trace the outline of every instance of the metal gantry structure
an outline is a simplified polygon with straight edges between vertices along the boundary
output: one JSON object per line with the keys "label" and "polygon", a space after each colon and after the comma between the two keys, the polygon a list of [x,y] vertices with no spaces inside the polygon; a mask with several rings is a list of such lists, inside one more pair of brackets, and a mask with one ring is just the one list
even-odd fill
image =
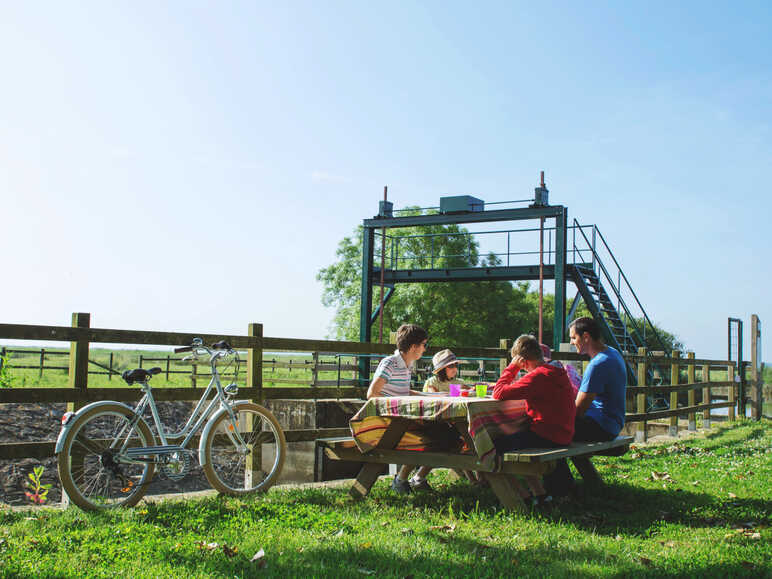
{"label": "metal gantry structure", "polygon": [[[577,305],[583,301],[594,318],[599,322],[606,342],[622,352],[635,353],[639,347],[666,348],[603,236],[595,225],[581,225],[575,220],[569,225],[567,208],[562,205],[549,205],[547,190],[542,180],[532,199],[504,203],[530,202],[527,207],[487,210],[483,201],[470,196],[442,197],[439,208],[431,208],[429,213],[414,209],[410,215],[396,216],[391,203],[384,198],[379,207],[379,214],[363,221],[360,328],[360,342],[371,342],[372,327],[399,283],[554,280],[553,348],[557,349],[567,338],[567,326],[575,314]],[[409,227],[524,221],[539,222],[531,229],[486,232],[507,234],[506,262],[494,264],[470,265],[472,260],[457,268],[451,260],[435,258],[434,251],[424,259],[403,259],[397,249],[391,248],[389,260],[385,259],[387,232]],[[530,251],[510,253],[510,235],[524,231],[548,233],[550,246],[548,250]],[[567,285],[570,281],[577,289],[571,310],[567,311]],[[366,382],[369,371],[369,359],[360,361],[360,381]],[[510,264],[510,255],[528,256],[525,263]],[[373,289],[381,287],[381,298],[374,310]],[[381,236],[380,259],[376,261],[376,234]],[[527,262],[535,255],[539,256],[538,263]],[[635,383],[635,375],[630,371],[631,383]],[[395,236],[391,239],[398,245],[400,238]],[[470,237],[480,234],[467,232]]]}

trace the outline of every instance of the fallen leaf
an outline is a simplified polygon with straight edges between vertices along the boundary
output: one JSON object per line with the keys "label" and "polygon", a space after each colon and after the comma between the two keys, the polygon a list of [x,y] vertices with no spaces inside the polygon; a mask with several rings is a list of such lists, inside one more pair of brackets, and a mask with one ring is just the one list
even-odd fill
{"label": "fallen leaf", "polygon": [[651,559],[644,557],[640,557],[639,560],[643,565],[647,566],[651,566],[653,562]]}
{"label": "fallen leaf", "polygon": [[226,544],[223,544],[222,546],[224,554],[229,558],[233,558],[237,554],[238,550],[238,548],[234,546],[235,547],[230,547]]}
{"label": "fallen leaf", "polygon": [[623,539],[621,535],[617,534],[615,537],[616,542],[617,541],[621,541]]}
{"label": "fallen leaf", "polygon": [[360,573],[366,575],[372,575],[377,571],[368,569],[363,568],[359,568],[358,571]]}
{"label": "fallen leaf", "polygon": [[414,534],[414,530],[408,528],[404,528],[401,530],[401,534],[406,535],[410,535]]}
{"label": "fallen leaf", "polygon": [[697,480],[690,483],[694,486],[696,486],[700,484],[700,482],[701,481]]}
{"label": "fallen leaf", "polygon": [[732,499],[737,498],[737,495],[735,493],[729,492],[728,495],[728,497]]}
{"label": "fallen leaf", "polygon": [[385,521],[381,523],[381,526],[385,526],[384,527],[389,525],[389,522],[387,521]]}
{"label": "fallen leaf", "polygon": [[449,533],[453,533],[455,531],[456,525],[454,524],[450,525],[446,524],[445,525],[441,525],[433,526],[430,527],[430,530],[443,530]]}
{"label": "fallen leaf", "polygon": [[364,549],[368,549],[372,547],[372,543],[370,542],[365,542],[360,545],[360,547]]}
{"label": "fallen leaf", "polygon": [[342,528],[332,536],[338,538],[344,535],[344,529]]}

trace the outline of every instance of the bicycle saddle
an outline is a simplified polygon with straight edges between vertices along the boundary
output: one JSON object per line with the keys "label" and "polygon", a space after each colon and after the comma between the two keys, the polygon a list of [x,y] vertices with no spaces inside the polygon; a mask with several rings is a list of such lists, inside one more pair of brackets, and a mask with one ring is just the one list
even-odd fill
{"label": "bicycle saddle", "polygon": [[154,367],[147,370],[140,368],[123,372],[121,376],[130,386],[136,382],[145,382],[154,375],[158,374],[163,370],[159,367]]}
{"label": "bicycle saddle", "polygon": [[223,340],[220,341],[215,343],[210,346],[214,349],[219,350],[231,350],[231,346],[230,345],[227,341]]}

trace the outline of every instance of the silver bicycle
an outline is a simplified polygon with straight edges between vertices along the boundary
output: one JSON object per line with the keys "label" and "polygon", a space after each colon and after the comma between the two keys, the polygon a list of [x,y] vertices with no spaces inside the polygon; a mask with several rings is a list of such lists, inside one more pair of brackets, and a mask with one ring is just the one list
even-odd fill
{"label": "silver bicycle", "polygon": [[[285,436],[275,416],[263,407],[245,400],[234,400],[239,390],[235,382],[222,387],[217,364],[235,361],[238,376],[239,354],[224,341],[206,347],[198,337],[191,345],[175,349],[175,352],[193,352],[184,359],[193,360],[208,356],[212,378],[180,432],[167,432],[160,418],[149,380],[161,372],[160,368],[136,369],[122,373],[128,385],[139,384],[144,394],[134,407],[115,401],[92,402],[75,413],[64,414],[56,448],[59,476],[64,490],[72,502],[86,511],[134,506],[144,495],[157,467],[168,479],[179,480],[188,474],[195,453],[209,483],[221,493],[235,496],[268,490],[279,478],[287,452]],[[148,408],[156,428],[157,441],[143,415]]]}

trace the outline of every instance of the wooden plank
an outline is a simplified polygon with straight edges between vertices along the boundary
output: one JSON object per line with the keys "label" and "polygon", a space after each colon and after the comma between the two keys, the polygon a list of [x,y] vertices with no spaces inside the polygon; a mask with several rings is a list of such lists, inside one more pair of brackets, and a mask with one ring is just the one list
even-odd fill
{"label": "wooden plank", "polygon": [[[113,400],[125,402],[137,402],[142,394],[138,388],[126,387],[124,388],[91,388],[85,391],[79,391],[66,388],[10,388],[0,389],[0,403],[43,403],[88,402],[102,400]],[[263,388],[264,399],[346,399],[363,400],[365,392],[364,388]],[[191,388],[169,388],[157,387],[152,390],[156,401],[199,400],[203,390]],[[238,397],[248,398],[252,393],[249,389],[241,388]]]}
{"label": "wooden plank", "polygon": [[732,403],[730,402],[720,402],[722,403],[702,404],[691,407],[684,407],[673,410],[657,411],[644,414],[626,414],[625,419],[625,423],[631,423],[643,420],[652,420],[662,418],[667,418],[673,415],[680,415],[687,414],[691,411],[695,412],[712,409],[729,407]]}
{"label": "wooden plank", "polygon": [[[673,392],[686,392],[707,387],[708,382],[694,382],[696,383],[674,386],[669,385],[653,386],[628,386],[627,391],[637,394],[643,394]],[[711,387],[728,387],[733,385],[733,383],[728,381],[713,381],[709,383]]]}
{"label": "wooden plank", "polygon": [[543,462],[588,454],[599,451],[631,444],[634,438],[630,436],[620,436],[611,441],[601,442],[575,442],[567,447],[540,449],[526,449],[519,452],[508,452],[503,455],[503,459],[508,462]]}
{"label": "wooden plank", "polygon": [[518,512],[522,512],[526,510],[526,506],[513,485],[510,475],[497,473],[482,472],[483,479],[489,482],[491,488],[503,506],[507,509]]}

